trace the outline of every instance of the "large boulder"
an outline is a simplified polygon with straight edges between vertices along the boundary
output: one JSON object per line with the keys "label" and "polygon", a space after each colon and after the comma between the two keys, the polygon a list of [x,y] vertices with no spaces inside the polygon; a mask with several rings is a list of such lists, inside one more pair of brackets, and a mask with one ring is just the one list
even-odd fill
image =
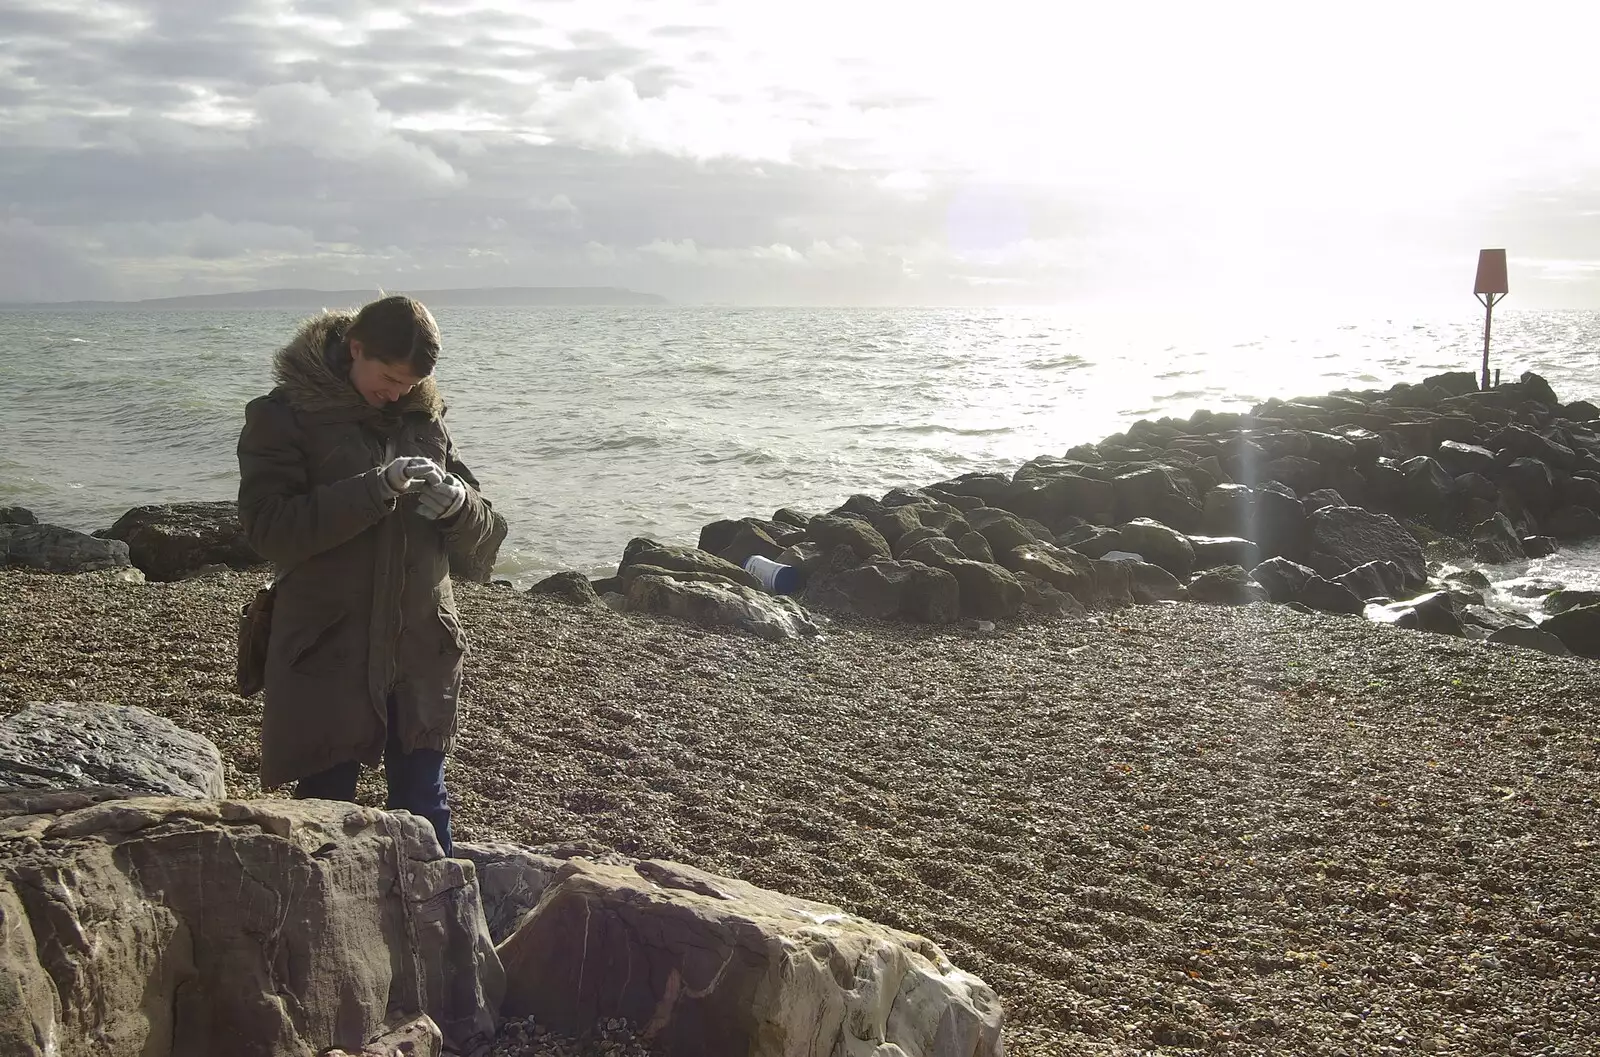
{"label": "large boulder", "polygon": [[1195,550],[1187,536],[1154,520],[1139,518],[1118,526],[1120,549],[1140,554],[1150,563],[1161,567],[1180,580],[1188,577],[1195,566]]}
{"label": "large boulder", "polygon": [[1379,598],[1394,599],[1406,591],[1406,575],[1395,562],[1384,560],[1366,562],[1332,579],[1336,583],[1345,587],[1363,601]]}
{"label": "large boulder", "polygon": [[[729,563],[742,568],[749,557],[758,556],[775,561],[779,559],[789,538],[803,535],[798,531],[787,534],[781,542],[774,533],[754,519],[745,519],[735,523],[725,542],[714,552]],[[703,542],[700,549],[705,549]]]}
{"label": "large boulder", "polygon": [[1262,586],[1269,600],[1279,603],[1295,602],[1315,610],[1346,615],[1363,612],[1363,601],[1344,585],[1327,580],[1308,567],[1278,556],[1250,569],[1249,578]]}
{"label": "large boulder", "polygon": [[1248,568],[1257,565],[1261,559],[1259,546],[1251,540],[1235,536],[1189,536],[1188,540],[1194,551],[1194,570],[1202,570],[1222,565],[1238,565]]}
{"label": "large boulder", "polygon": [[867,522],[853,518],[833,515],[823,515],[812,519],[807,528],[807,538],[827,551],[841,546],[848,547],[859,559],[866,560],[891,558],[891,549],[889,543],[879,531]]}
{"label": "large boulder", "polygon": [[653,860],[609,865],[574,858],[559,869],[534,909],[498,950],[506,969],[505,1015],[535,1017],[542,1025],[575,1034],[611,1017],[641,1025],[640,1038],[665,1057],[737,1054],[752,1057],[804,1057],[895,1052],[933,1057],[999,1057],[1003,1010],[993,991],[979,979],[954,967],[934,942],[853,916],[837,907],[781,895],[743,882],[672,863]]}
{"label": "large boulder", "polygon": [[1203,505],[1193,486],[1163,466],[1148,466],[1118,476],[1112,480],[1115,516],[1123,522],[1148,517],[1183,532],[1198,531],[1203,512]]}
{"label": "large boulder", "polygon": [[0,506],[0,526],[9,525],[30,526],[39,525],[37,517],[28,509],[18,506]]}
{"label": "large boulder", "polygon": [[709,582],[689,582],[664,575],[636,575],[627,581],[623,611],[673,617],[708,627],[732,627],[742,629],[762,638],[775,641],[817,635],[818,629],[807,613],[791,598],[774,596],[739,584],[721,584]]}
{"label": "large boulder", "polygon": [[88,786],[112,788],[128,795],[156,795],[197,798],[225,797],[225,769],[219,750],[207,737],[185,730],[140,706],[56,701],[31,703],[0,720],[0,788],[67,789]]}
{"label": "large boulder", "polygon": [[760,583],[754,576],[742,568],[722,558],[699,549],[673,544],[664,544],[642,537],[629,541],[617,574],[626,578],[628,567],[636,565],[646,565],[675,574],[709,574],[752,589],[760,589]]}
{"label": "large boulder", "polygon": [[1117,563],[1127,569],[1129,589],[1135,603],[1143,605],[1157,604],[1163,602],[1188,600],[1189,593],[1182,583],[1170,572],[1158,565],[1140,561],[1124,561]]}
{"label": "large boulder", "polygon": [[1496,513],[1493,517],[1477,524],[1471,530],[1475,558],[1478,562],[1488,564],[1504,564],[1525,559],[1521,539],[1503,513]]}
{"label": "large boulder", "polygon": [[431,824],[420,817],[329,801],[275,799],[247,802],[169,798],[103,799],[99,792],[69,791],[0,791],[0,919],[7,923],[0,961],[0,1053],[24,1055],[83,1054],[232,1054],[249,1057],[321,1053],[332,1046],[355,1051],[390,1027],[392,1011],[431,1016],[452,1051],[468,1054],[491,1041],[504,987],[501,963],[490,941],[471,864],[443,857]]}
{"label": "large boulder", "polygon": [[1547,534],[1557,540],[1570,541],[1589,539],[1600,535],[1600,514],[1588,507],[1568,506],[1556,510],[1545,520],[1544,527]]}
{"label": "large boulder", "polygon": [[137,506],[127,511],[107,530],[96,535],[128,543],[130,561],[152,581],[177,581],[207,566],[225,566],[236,569],[248,569],[266,564],[250,545],[240,525],[236,501],[220,501]]}
{"label": "large boulder", "polygon": [[1254,524],[1254,490],[1247,486],[1236,484],[1220,484],[1206,493],[1201,524],[1205,533],[1215,537],[1251,537]]}
{"label": "large boulder", "polygon": [[1261,554],[1266,557],[1284,556],[1299,561],[1305,558],[1311,545],[1306,512],[1296,497],[1285,490],[1264,487],[1255,493],[1251,508],[1251,521],[1243,535],[1259,545]]}
{"label": "large boulder", "polygon": [[879,560],[855,564],[852,552],[845,548],[837,548],[808,582],[803,594],[804,602],[812,608],[880,620],[902,620],[931,624],[950,624],[960,618],[960,590],[955,577],[947,570],[913,561]]}
{"label": "large boulder", "polygon": [[1502,489],[1515,492],[1526,508],[1536,516],[1542,517],[1550,512],[1554,505],[1557,484],[1548,466],[1539,459],[1517,458],[1493,475]]}
{"label": "large boulder", "polygon": [[1494,452],[1484,447],[1447,440],[1441,443],[1434,457],[1447,473],[1454,477],[1474,473],[1484,475],[1492,474],[1496,465],[1496,457]]}
{"label": "large boulder", "polygon": [[979,508],[967,513],[966,518],[972,529],[984,537],[995,554],[999,555],[1017,547],[1034,545],[1039,541],[1016,514],[997,508]]}
{"label": "large boulder", "polygon": [[1268,592],[1237,564],[1209,569],[1194,577],[1188,585],[1188,596],[1193,601],[1205,603],[1227,605],[1240,605],[1269,600]]}
{"label": "large boulder", "polygon": [[108,570],[132,569],[128,544],[119,540],[109,540],[53,525],[0,525],[0,567],[18,567],[53,573],[70,574]]}
{"label": "large boulder", "polygon": [[1572,652],[1560,638],[1544,629],[1511,624],[1494,630],[1487,637],[1487,642],[1516,646],[1541,652],[1555,656],[1569,656]]}
{"label": "large boulder", "polygon": [[1023,602],[1023,590],[1016,577],[1006,569],[998,565],[964,559],[947,562],[944,568],[956,578],[960,594],[960,611],[963,616],[989,620],[1010,619],[1016,615]]}
{"label": "large boulder", "polygon": [[1426,564],[1420,543],[1392,517],[1361,507],[1325,507],[1310,517],[1312,552],[1309,565],[1325,577],[1335,578],[1365,563],[1378,560],[1393,562],[1401,571],[1403,578],[1402,589],[1420,587],[1426,583]]}
{"label": "large boulder", "polygon": [[527,589],[530,595],[555,598],[576,606],[598,607],[603,604],[591,580],[582,574],[574,571],[562,571],[542,579]]}
{"label": "large boulder", "polygon": [[1600,658],[1600,604],[1575,607],[1551,616],[1539,624],[1539,629],[1555,636],[1574,653],[1588,658]]}

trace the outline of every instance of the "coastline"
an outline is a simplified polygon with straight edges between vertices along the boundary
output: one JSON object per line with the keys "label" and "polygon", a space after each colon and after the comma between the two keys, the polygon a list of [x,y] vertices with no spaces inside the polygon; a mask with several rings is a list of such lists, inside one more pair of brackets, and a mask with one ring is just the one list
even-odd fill
{"label": "coastline", "polygon": [[[1595,962],[1600,726],[1600,675],[1591,662],[1262,604],[1235,608],[1169,602],[1038,623],[1005,623],[993,634],[855,620],[828,621],[817,640],[778,643],[534,598],[496,586],[456,585],[471,643],[460,735],[449,770],[460,839],[588,845],[680,861],[814,899],[935,938],[957,964],[994,985],[1008,1006],[1007,1044],[1018,1054],[1125,1052],[1154,1045],[1216,1047],[1235,1052],[1557,1052],[1600,1031],[1588,994]],[[260,576],[220,572],[169,584],[0,571],[0,713],[37,698],[141,704],[215,741],[228,761],[229,795],[252,798],[259,703],[232,694],[233,615]],[[360,799],[381,805],[381,775],[366,772]]]}

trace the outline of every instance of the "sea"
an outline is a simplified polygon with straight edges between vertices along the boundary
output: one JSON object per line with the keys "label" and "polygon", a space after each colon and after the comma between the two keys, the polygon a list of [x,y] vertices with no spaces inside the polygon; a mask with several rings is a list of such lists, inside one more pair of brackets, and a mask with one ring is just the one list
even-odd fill
{"label": "sea", "polygon": [[[970,471],[1012,471],[1027,460],[1111,435],[1142,418],[1248,408],[1270,397],[1291,398],[1346,388],[1381,388],[1448,370],[1477,370],[1482,354],[1483,320],[1471,302],[1458,313],[1411,317],[1265,316],[1245,310],[1211,314],[1045,309],[844,309],[684,307],[441,308],[436,313],[445,341],[437,375],[459,450],[511,527],[496,573],[522,586],[559,569],[608,576],[633,537],[693,544],[702,525],[720,518],[769,515],[781,506],[819,513],[856,494],[922,485]],[[246,401],[271,389],[271,360],[308,311],[118,308],[0,310],[0,505],[24,505],[46,522],[93,532],[139,504],[236,497],[236,444]],[[1600,311],[1500,311],[1494,321],[1492,361],[1507,381],[1530,369],[1546,377],[1563,400],[1600,399]],[[1581,547],[1491,572],[1510,599],[1518,584],[1544,579],[1600,590],[1600,547]]]}

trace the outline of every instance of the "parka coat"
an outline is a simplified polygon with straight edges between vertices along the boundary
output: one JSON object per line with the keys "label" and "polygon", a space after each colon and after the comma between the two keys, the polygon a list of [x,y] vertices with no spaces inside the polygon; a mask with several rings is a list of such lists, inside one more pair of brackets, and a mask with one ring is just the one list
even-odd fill
{"label": "parka coat", "polygon": [[[348,379],[349,355],[343,338],[355,315],[327,312],[308,321],[275,358],[276,389],[248,403],[238,445],[240,522],[253,548],[274,565],[277,590],[267,654],[260,781],[269,790],[353,759],[372,766],[381,762],[388,733],[390,697],[403,751],[427,748],[449,752],[456,729],[458,697],[467,642],[456,612],[449,573],[449,555],[471,557],[493,537],[490,505],[480,494],[477,481],[460,459],[444,424],[444,404],[431,377],[385,409],[370,406]],[[383,465],[402,454],[428,456],[467,483],[465,506],[450,518],[431,522],[416,511],[414,495],[391,498],[381,479]]]}

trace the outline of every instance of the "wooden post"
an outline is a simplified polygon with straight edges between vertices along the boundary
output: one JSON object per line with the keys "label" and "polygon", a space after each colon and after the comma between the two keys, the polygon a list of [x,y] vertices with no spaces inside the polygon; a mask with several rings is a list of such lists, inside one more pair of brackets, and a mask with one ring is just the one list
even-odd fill
{"label": "wooden post", "polygon": [[1474,291],[1475,295],[1486,308],[1480,390],[1490,389],[1490,350],[1493,306],[1508,293],[1506,258],[1504,249],[1482,249],[1480,253]]}

